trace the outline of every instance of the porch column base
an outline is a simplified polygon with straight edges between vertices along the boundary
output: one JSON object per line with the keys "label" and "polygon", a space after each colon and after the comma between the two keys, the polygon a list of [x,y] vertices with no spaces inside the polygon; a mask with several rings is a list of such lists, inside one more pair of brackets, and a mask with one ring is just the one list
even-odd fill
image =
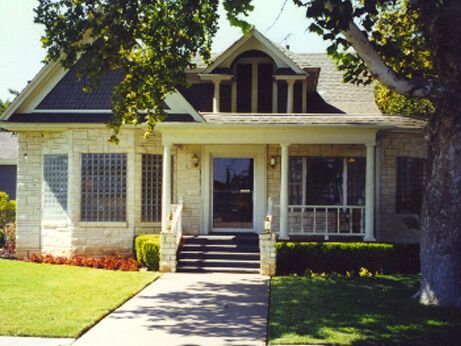
{"label": "porch column base", "polygon": [[176,272],[177,260],[176,234],[171,232],[162,232],[160,236],[160,252],[159,271],[164,273],[169,272]]}
{"label": "porch column base", "polygon": [[376,238],[372,235],[368,236],[367,234],[363,239],[363,241],[372,242],[376,241]]}

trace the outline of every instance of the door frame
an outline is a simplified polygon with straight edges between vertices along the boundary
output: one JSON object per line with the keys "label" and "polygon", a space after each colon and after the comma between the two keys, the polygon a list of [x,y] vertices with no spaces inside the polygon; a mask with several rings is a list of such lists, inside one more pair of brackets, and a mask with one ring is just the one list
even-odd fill
{"label": "door frame", "polygon": [[212,211],[213,205],[212,200],[213,158],[254,158],[254,175],[253,198],[253,228],[245,229],[220,229],[216,232],[259,233],[263,230],[264,224],[265,211],[267,202],[267,145],[202,145],[201,162],[201,166],[203,170],[201,185],[202,185],[202,221],[201,234],[208,234],[213,231],[212,222],[213,213]]}

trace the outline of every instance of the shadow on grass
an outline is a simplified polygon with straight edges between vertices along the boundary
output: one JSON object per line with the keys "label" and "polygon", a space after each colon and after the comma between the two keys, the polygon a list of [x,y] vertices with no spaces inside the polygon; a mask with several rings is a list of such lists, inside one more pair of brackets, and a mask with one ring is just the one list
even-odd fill
{"label": "shadow on grass", "polygon": [[271,292],[271,305],[269,331],[269,339],[273,344],[282,343],[312,343],[350,345],[424,345],[461,344],[461,311],[420,305],[416,300],[409,298],[418,290],[418,276],[379,276],[370,278],[325,278],[281,277],[273,278]]}

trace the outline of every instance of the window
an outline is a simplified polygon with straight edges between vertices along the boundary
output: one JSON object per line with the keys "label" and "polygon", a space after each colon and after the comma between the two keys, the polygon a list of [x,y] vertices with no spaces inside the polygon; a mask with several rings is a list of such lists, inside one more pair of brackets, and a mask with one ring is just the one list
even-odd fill
{"label": "window", "polygon": [[161,220],[161,207],[162,185],[162,155],[144,154],[142,156],[142,213],[141,217],[143,222],[156,222]]}
{"label": "window", "polygon": [[289,205],[364,205],[365,183],[365,158],[333,158],[311,157],[290,157],[289,164]]}
{"label": "window", "polygon": [[59,220],[66,219],[68,209],[67,205],[68,183],[68,154],[44,154],[43,175],[44,182],[43,203],[43,220]]}
{"label": "window", "polygon": [[126,202],[127,154],[81,154],[81,221],[126,221]]}
{"label": "window", "polygon": [[425,159],[408,157],[397,157],[397,181],[396,204],[396,213],[407,213],[420,214],[421,212],[423,189],[425,178]]}

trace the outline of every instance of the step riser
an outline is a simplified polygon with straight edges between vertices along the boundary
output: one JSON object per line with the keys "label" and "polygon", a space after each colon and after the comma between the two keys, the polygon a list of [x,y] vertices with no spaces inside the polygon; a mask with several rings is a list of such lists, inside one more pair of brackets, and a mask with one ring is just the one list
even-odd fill
{"label": "step riser", "polygon": [[260,267],[259,262],[251,263],[246,263],[238,264],[240,263],[222,261],[218,262],[193,261],[183,262],[185,261],[181,260],[178,263],[178,267],[185,267],[189,266],[198,267],[205,267],[216,268],[214,267],[223,268],[231,268],[240,269],[238,268],[247,269],[256,269]]}
{"label": "step riser", "polygon": [[183,237],[178,259],[178,272],[216,272],[239,273],[259,273],[259,269],[260,265],[259,260],[260,255],[258,237],[254,235],[211,235],[207,236],[187,236]]}
{"label": "step riser", "polygon": [[190,244],[186,244],[181,247],[181,251],[185,251],[186,252],[190,251],[213,252],[211,251],[218,252],[227,252],[231,253],[234,252],[257,253],[259,254],[259,247],[249,246],[216,245],[202,244],[204,245]]}
{"label": "step riser", "polygon": [[232,253],[222,254],[217,254],[197,253],[193,253],[181,252],[179,256],[179,259],[196,259],[200,260],[207,259],[233,260],[253,260],[258,261],[260,256],[259,257],[259,253],[244,255],[237,253],[234,256]]}
{"label": "step riser", "polygon": [[205,268],[201,267],[199,268],[178,268],[177,272],[188,273],[231,273],[252,274],[258,274],[260,270],[253,270],[255,269],[247,270],[243,270],[236,268],[225,268],[227,269],[219,268]]}

